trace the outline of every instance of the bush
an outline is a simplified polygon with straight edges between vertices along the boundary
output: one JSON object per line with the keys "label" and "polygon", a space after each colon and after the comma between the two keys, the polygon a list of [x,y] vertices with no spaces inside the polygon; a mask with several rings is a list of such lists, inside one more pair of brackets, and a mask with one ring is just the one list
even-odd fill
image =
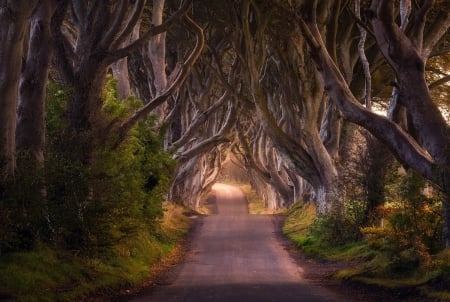
{"label": "bush", "polygon": [[441,241],[441,235],[442,223],[440,213],[441,204],[437,197],[428,197],[423,194],[423,189],[425,186],[425,180],[414,172],[410,171],[402,181],[399,187],[401,201],[388,204],[378,209],[384,222],[382,227],[370,227],[362,228],[362,231],[367,241],[372,248],[380,252],[389,262],[389,272],[399,274],[407,274],[421,268],[425,268],[431,266],[431,255],[436,253],[442,248]]}
{"label": "bush", "polygon": [[353,220],[346,217],[340,217],[336,215],[326,216],[317,218],[314,222],[311,227],[311,234],[316,237],[320,238],[321,241],[331,246],[336,246],[341,245],[352,242],[358,241],[361,237],[359,226],[355,224]]}
{"label": "bush", "polygon": [[0,227],[0,254],[17,250],[27,250],[32,248],[40,239],[45,237],[48,232],[45,214],[46,204],[45,197],[43,173],[42,167],[36,166],[36,162],[32,160],[30,154],[17,154],[17,166],[14,177],[4,178],[0,187]]}
{"label": "bush", "polygon": [[405,275],[414,272],[420,267],[429,267],[431,258],[426,247],[418,236],[413,239],[405,236],[405,233],[397,232],[391,228],[368,227],[361,229],[370,247],[379,252],[379,256],[383,259],[383,269],[382,273]]}
{"label": "bush", "polygon": [[[128,237],[136,235],[141,230],[157,233],[158,220],[162,215],[162,200],[169,184],[174,163],[162,148],[162,141],[155,128],[154,118],[147,118],[133,129],[126,140],[117,148],[95,146],[88,164],[83,159],[87,150],[83,150],[84,140],[92,140],[92,133],[68,133],[64,116],[67,100],[71,93],[52,83],[49,87],[47,105],[47,136],[46,172],[49,226],[51,233],[49,237],[52,241],[66,249],[94,253],[105,252]],[[105,125],[111,122],[127,118],[142,103],[133,97],[123,100],[117,100],[116,81],[112,78],[108,78],[103,93],[103,115],[98,122]]]}

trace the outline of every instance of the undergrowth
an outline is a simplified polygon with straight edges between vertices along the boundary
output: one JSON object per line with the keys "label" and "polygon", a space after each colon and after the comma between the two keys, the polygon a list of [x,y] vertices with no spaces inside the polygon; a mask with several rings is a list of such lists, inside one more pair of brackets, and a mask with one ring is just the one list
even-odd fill
{"label": "undergrowth", "polygon": [[[435,243],[428,245],[428,236],[426,232],[421,232],[422,237],[414,236],[409,232],[400,232],[401,223],[405,223],[405,218],[399,220],[399,216],[407,212],[406,208],[396,209],[391,209],[389,218],[386,215],[383,227],[361,228],[361,233],[365,236],[352,240],[343,240],[339,242],[330,239],[330,234],[340,229],[341,225],[334,220],[334,230],[330,231],[330,220],[316,218],[315,205],[298,203],[288,210],[283,230],[284,234],[288,237],[306,254],[314,258],[323,259],[331,261],[343,261],[348,262],[348,268],[337,272],[333,275],[336,279],[359,283],[374,288],[378,288],[389,291],[419,294],[429,299],[448,301],[450,297],[450,249],[445,249],[438,252],[431,253],[431,248],[435,249]],[[435,226],[435,221],[422,215],[423,220],[428,219]]]}
{"label": "undergrowth", "polygon": [[161,228],[158,233],[152,235],[148,232],[141,232],[114,247],[113,251],[100,257],[90,257],[61,250],[57,250],[43,245],[30,252],[20,252],[3,255],[0,259],[0,299],[20,301],[77,301],[92,295],[109,295],[117,292],[122,289],[130,288],[143,282],[152,276],[152,266],[169,256],[171,252],[187,231],[189,224],[189,220],[184,214],[184,208],[170,204],[164,204],[164,216],[160,221]]}

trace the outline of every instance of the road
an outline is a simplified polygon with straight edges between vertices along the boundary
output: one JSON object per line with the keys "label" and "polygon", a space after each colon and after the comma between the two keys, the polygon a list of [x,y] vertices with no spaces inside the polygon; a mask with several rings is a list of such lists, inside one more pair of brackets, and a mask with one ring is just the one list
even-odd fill
{"label": "road", "polygon": [[350,300],[340,297],[324,288],[309,284],[302,278],[302,269],[296,265],[294,261],[284,249],[276,234],[276,227],[272,216],[254,215],[249,215],[246,200],[241,190],[232,186],[217,183],[213,188],[216,198],[216,214],[201,218],[202,222],[194,233],[188,254],[178,270],[176,275],[168,284],[158,286],[126,301],[141,302],[145,301],[156,302],[257,302],[275,301],[284,302],[298,301],[305,302],[350,302]]}

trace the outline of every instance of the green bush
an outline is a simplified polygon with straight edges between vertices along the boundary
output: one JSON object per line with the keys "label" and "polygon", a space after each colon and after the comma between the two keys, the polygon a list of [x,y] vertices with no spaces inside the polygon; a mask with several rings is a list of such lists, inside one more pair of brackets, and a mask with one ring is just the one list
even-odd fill
{"label": "green bush", "polygon": [[320,238],[320,241],[327,244],[331,246],[336,246],[341,245],[352,242],[358,241],[361,237],[361,233],[357,224],[351,219],[347,217],[341,217],[337,215],[330,215],[328,216],[318,217],[314,222],[311,227],[310,233],[314,236]]}
{"label": "green bush", "polygon": [[[157,219],[162,216],[161,202],[169,184],[174,163],[162,148],[162,141],[155,128],[154,118],[150,117],[138,124],[119,147],[113,148],[108,145],[95,147],[88,165],[83,160],[85,151],[81,146],[85,145],[82,140],[92,140],[91,133],[68,133],[64,116],[67,101],[71,93],[52,83],[48,90],[47,111],[48,118],[47,129],[46,176],[50,240],[66,249],[92,253],[104,252],[128,237],[133,236],[140,230],[157,233]],[[124,120],[141,105],[140,101],[132,97],[118,101],[115,78],[108,78],[103,93],[103,116],[99,122],[106,125],[113,121]]]}
{"label": "green bush", "polygon": [[383,218],[384,224],[380,227],[371,227],[361,228],[367,241],[372,248],[378,251],[383,259],[388,259],[386,269],[387,273],[402,274],[408,274],[417,271],[417,269],[430,267],[432,255],[442,249],[441,238],[442,223],[440,213],[441,204],[437,195],[432,195],[428,197],[423,194],[423,189],[426,185],[425,180],[414,172],[410,171],[403,179],[399,187],[399,195],[400,201],[391,203],[379,208]]}
{"label": "green bush", "polygon": [[[67,102],[72,96],[71,91],[54,83],[49,83],[46,104],[46,132],[45,161],[43,167],[35,167],[27,154],[20,154],[20,162],[14,178],[0,178],[0,298],[28,301],[57,301],[78,300],[90,294],[115,290],[141,282],[151,273],[151,266],[168,254],[188,228],[189,220],[183,216],[183,208],[162,205],[174,167],[174,161],[163,150],[162,138],[156,126],[154,117],[147,118],[133,128],[123,143],[114,148],[107,144],[97,144],[92,133],[74,133],[69,131],[66,118]],[[103,113],[98,122],[104,125],[127,118],[142,104],[133,97],[118,101],[114,78],[107,78],[103,94]],[[83,149],[85,145],[92,146],[92,150]],[[95,142],[89,145],[84,142]]]}
{"label": "green bush", "polygon": [[44,186],[43,171],[42,167],[38,166],[29,154],[22,153],[17,155],[17,166],[14,177],[4,178],[0,187],[2,187],[0,195],[0,254],[7,252],[18,250],[27,250],[32,248],[41,238],[45,238],[48,232],[45,214],[46,204]]}

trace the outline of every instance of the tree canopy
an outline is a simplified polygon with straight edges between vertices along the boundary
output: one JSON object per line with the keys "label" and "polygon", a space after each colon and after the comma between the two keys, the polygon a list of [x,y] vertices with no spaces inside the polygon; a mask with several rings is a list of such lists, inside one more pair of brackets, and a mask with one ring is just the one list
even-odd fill
{"label": "tree canopy", "polygon": [[[388,170],[380,168],[398,161],[405,170],[414,170],[442,193],[443,244],[450,247],[450,139],[448,122],[450,17],[450,3],[446,1],[421,0],[325,1],[285,1],[269,0],[247,1],[144,1],[73,0],[9,1],[0,1],[0,149],[1,177],[0,196],[2,204],[18,199],[21,181],[31,181],[23,175],[34,175],[27,202],[33,195],[39,214],[31,214],[31,207],[6,206],[2,228],[7,230],[16,216],[37,217],[50,237],[59,214],[52,206],[59,203],[70,205],[79,217],[64,233],[83,231],[87,238],[91,232],[85,218],[92,214],[92,219],[111,208],[112,191],[100,181],[117,174],[122,164],[133,156],[145,167],[136,177],[147,194],[170,173],[172,181],[164,180],[169,199],[195,208],[219,177],[226,162],[233,161],[244,167],[252,186],[271,208],[288,207],[299,199],[314,202],[320,215],[344,215],[345,191],[341,184],[356,157],[372,158],[352,170],[359,172],[367,166],[367,175],[377,175],[365,183],[367,219],[384,200],[384,187]],[[144,216],[150,204],[143,202],[132,207],[139,213]],[[125,193],[128,189],[126,180],[118,186]],[[140,146],[155,147],[152,151],[141,151]],[[177,164],[170,165],[162,150]],[[65,181],[56,181],[58,172],[65,177]],[[126,199],[117,211],[126,208]]]}

